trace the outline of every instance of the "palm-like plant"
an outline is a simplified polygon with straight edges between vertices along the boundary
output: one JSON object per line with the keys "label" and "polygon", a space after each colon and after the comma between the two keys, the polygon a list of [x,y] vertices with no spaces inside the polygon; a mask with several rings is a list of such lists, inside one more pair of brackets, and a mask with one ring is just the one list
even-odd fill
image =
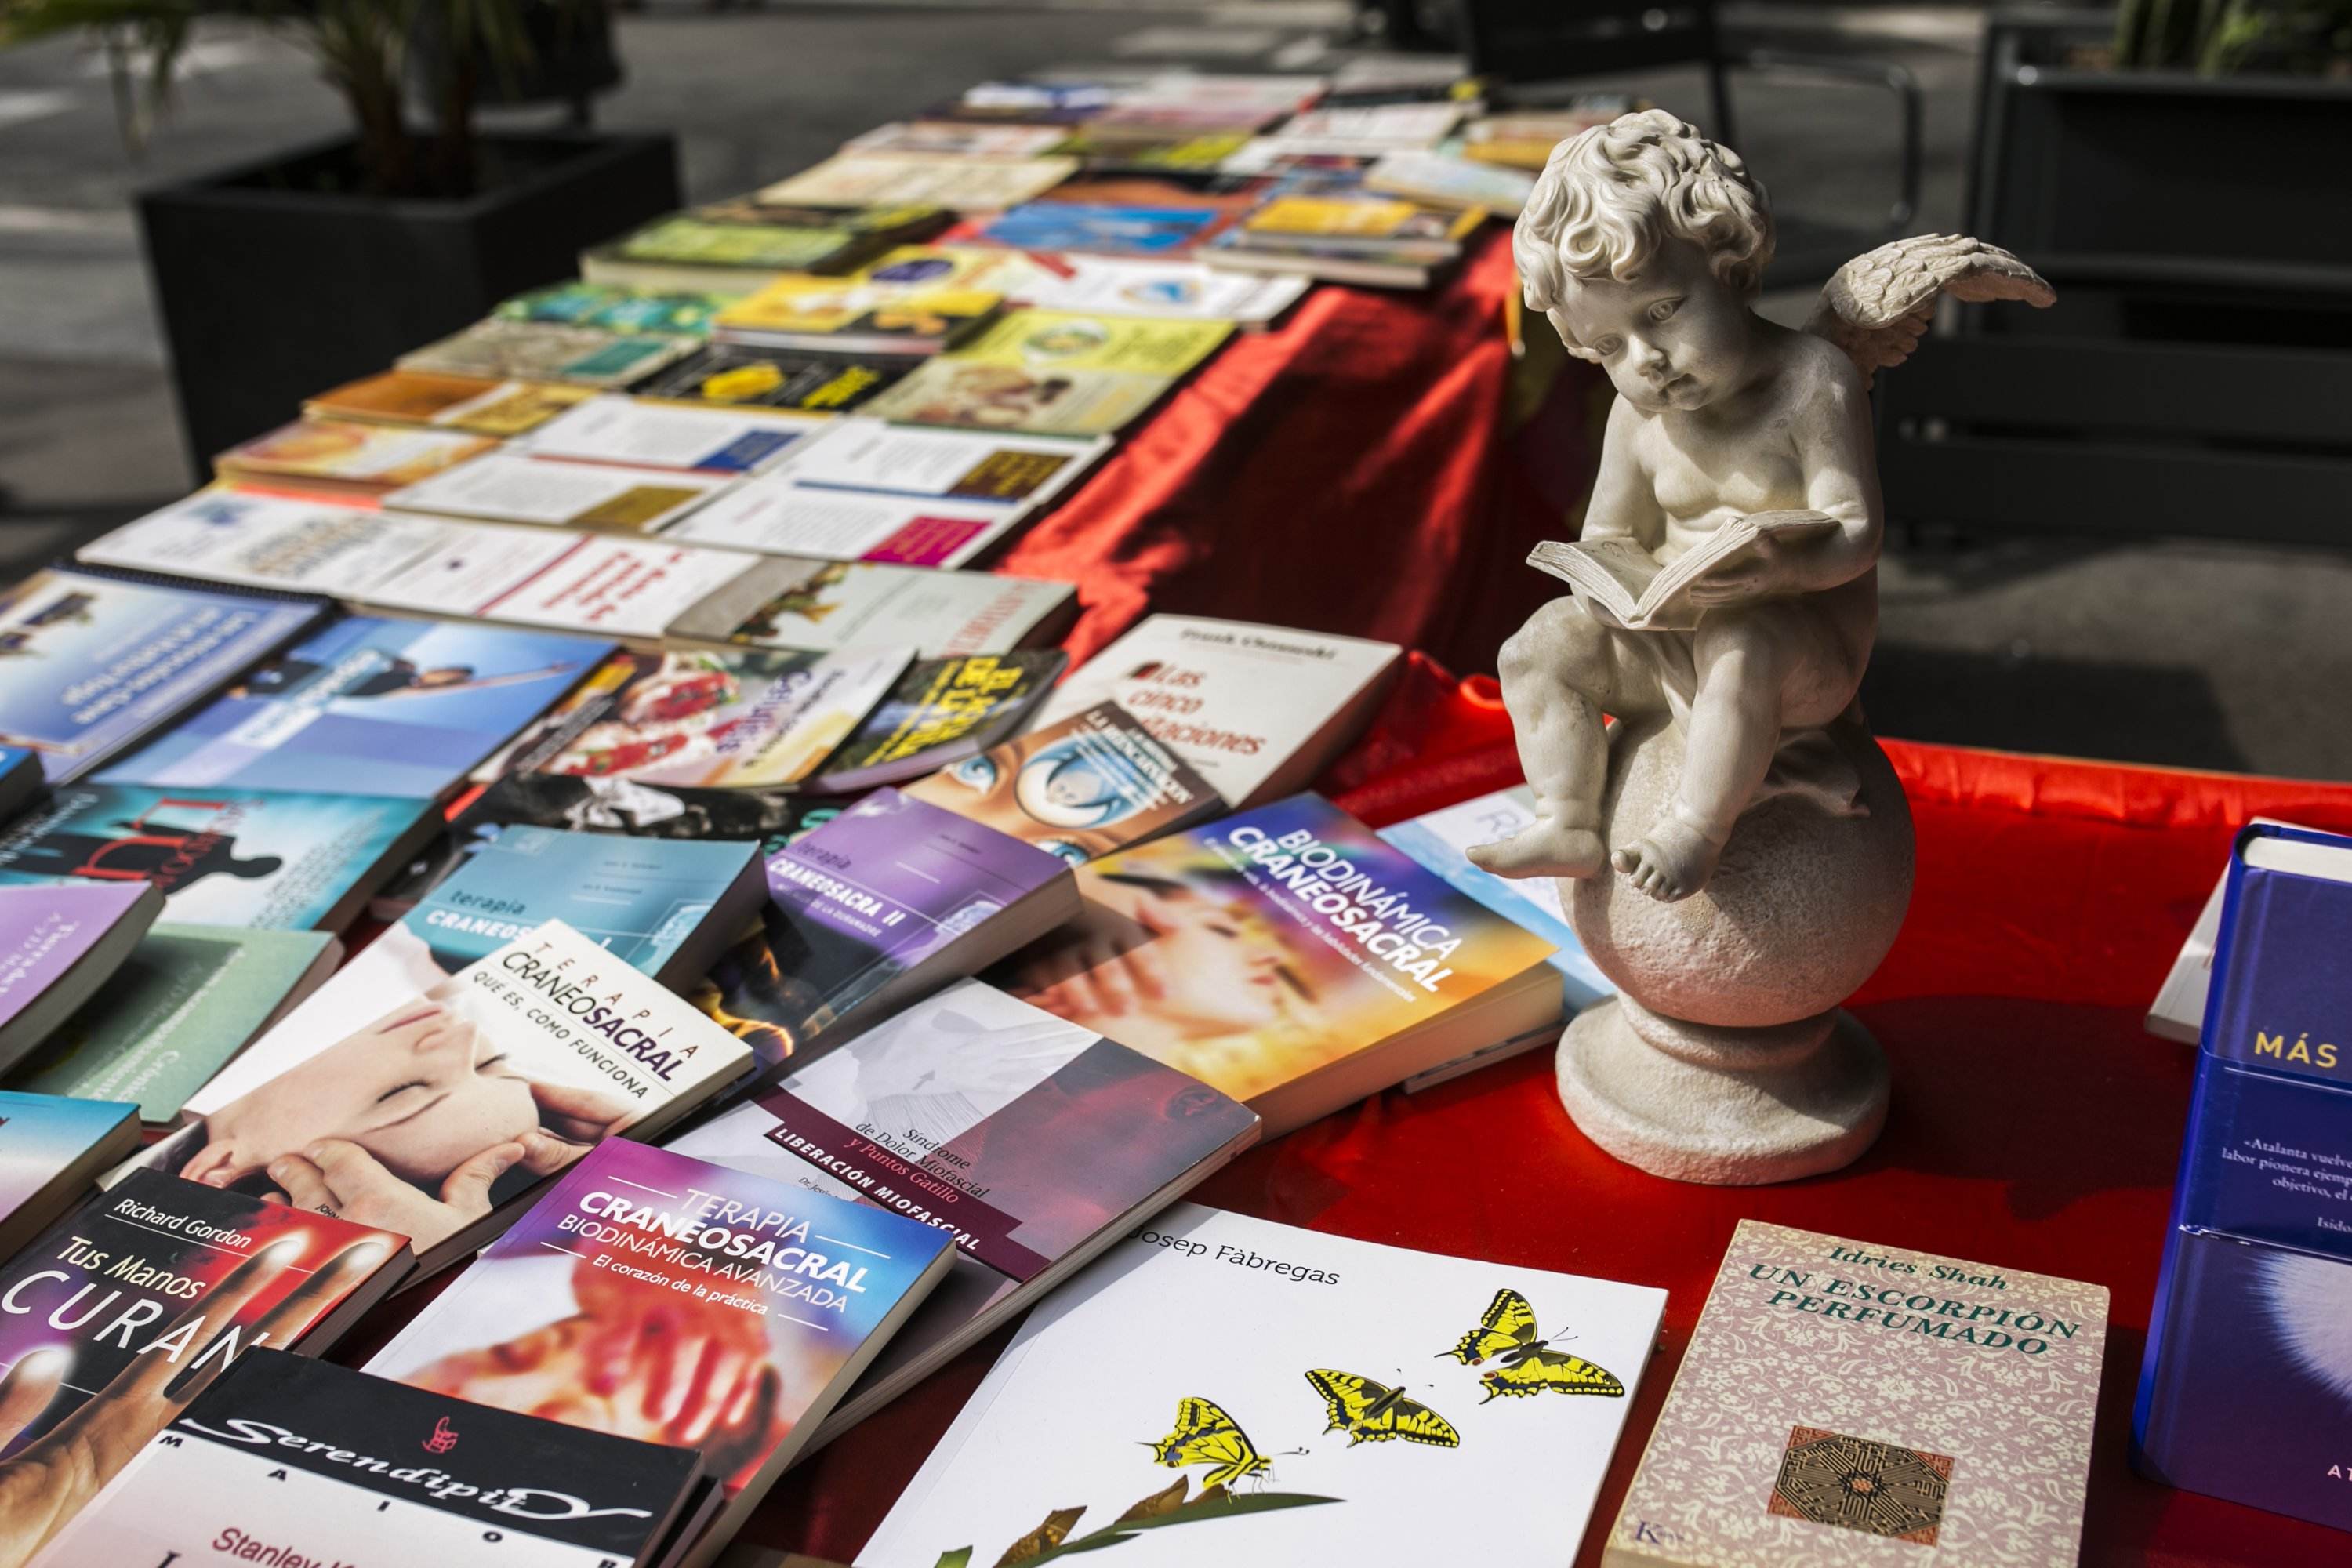
{"label": "palm-like plant", "polygon": [[[477,174],[474,118],[484,69],[511,73],[532,58],[530,23],[533,12],[560,11],[567,23],[592,0],[0,0],[0,47],[71,33],[94,37],[108,56],[125,136],[139,145],[168,104],[174,67],[202,20],[234,17],[299,42],[349,107],[357,140],[356,163],[362,188],[384,195],[460,195],[471,188]],[[404,106],[405,86],[414,78],[420,89],[430,128],[413,129]]]}
{"label": "palm-like plant", "polygon": [[2352,51],[2352,0],[2119,0],[2113,49],[2116,63],[2127,68],[2191,69],[2207,76],[2229,74],[2261,63],[2298,70],[2336,69]]}

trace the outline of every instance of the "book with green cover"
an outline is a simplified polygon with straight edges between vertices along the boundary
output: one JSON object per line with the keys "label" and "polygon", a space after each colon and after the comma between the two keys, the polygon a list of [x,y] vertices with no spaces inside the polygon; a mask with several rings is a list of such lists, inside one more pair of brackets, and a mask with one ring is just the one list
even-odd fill
{"label": "book with green cover", "polygon": [[77,1011],[6,1083],[13,1089],[91,1100],[136,1100],[142,1121],[165,1125],[176,1120],[185,1098],[328,975],[341,954],[341,943],[325,932],[249,931],[160,921],[150,929],[100,994]]}

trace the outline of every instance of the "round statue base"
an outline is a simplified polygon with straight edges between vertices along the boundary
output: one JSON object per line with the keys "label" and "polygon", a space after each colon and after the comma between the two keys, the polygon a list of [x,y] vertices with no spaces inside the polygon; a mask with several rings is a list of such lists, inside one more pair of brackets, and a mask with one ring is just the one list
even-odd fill
{"label": "round statue base", "polygon": [[1662,1016],[1621,995],[1583,1011],[1563,1034],[1558,1056],[1558,1088],[1564,1105],[1581,1131],[1613,1157],[1661,1177],[1710,1184],[1762,1184],[1796,1179],[1843,1167],[1867,1149],[1884,1125],[1888,1105],[1888,1073],[1885,1058],[1867,1032],[1842,1008],[1789,1024],[1755,1027],[1710,1026]]}

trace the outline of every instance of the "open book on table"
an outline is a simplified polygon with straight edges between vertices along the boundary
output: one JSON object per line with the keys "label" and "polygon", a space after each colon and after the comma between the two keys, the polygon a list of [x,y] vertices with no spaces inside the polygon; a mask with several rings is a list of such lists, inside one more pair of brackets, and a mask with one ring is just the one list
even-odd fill
{"label": "open book on table", "polygon": [[1705,575],[1748,552],[1759,539],[1769,536],[1801,542],[1835,531],[1838,521],[1817,512],[1790,510],[1753,513],[1727,524],[1670,563],[1661,563],[1653,552],[1631,538],[1618,536],[1590,541],[1541,542],[1529,553],[1528,563],[1568,581],[1582,596],[1600,605],[1621,625],[1634,631],[1695,628],[1703,606],[1692,603],[1685,590]]}

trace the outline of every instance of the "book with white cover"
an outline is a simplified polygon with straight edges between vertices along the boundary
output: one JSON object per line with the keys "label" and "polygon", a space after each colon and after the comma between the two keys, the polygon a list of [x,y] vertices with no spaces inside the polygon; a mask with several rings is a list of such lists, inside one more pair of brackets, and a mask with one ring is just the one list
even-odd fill
{"label": "book with white cover", "polygon": [[1078,160],[1063,157],[940,156],[908,153],[843,153],[793,176],[762,188],[755,199],[765,205],[868,207],[932,205],[954,211],[991,211],[1024,204],[1078,171]]}
{"label": "book with white cover", "polygon": [[383,503],[387,510],[536,525],[638,531],[657,531],[735,481],[734,472],[630,466],[616,462],[572,462],[551,457],[501,452],[482,457],[389,494]]}
{"label": "book with white cover", "polygon": [[736,1170],[914,1215],[953,1232],[958,1245],[950,1275],[844,1397],[817,1438],[821,1443],[864,1418],[1044,1296],[1133,1226],[1218,1169],[1256,1138],[1259,1120],[1244,1107],[1192,1078],[974,981],[966,979],[908,1008],[795,1071],[772,1089],[670,1141],[670,1150]]}
{"label": "book with white cover", "polygon": [[678,551],[754,562],[738,579],[673,626],[673,635],[753,646],[821,651],[889,646],[912,646],[924,659],[970,653],[1002,652],[1049,639],[1075,610],[1074,586],[1044,580],[863,561],[844,562],[779,556],[754,557],[680,543]]}
{"label": "book with white cover", "polygon": [[843,416],[786,453],[776,470],[801,485],[990,503],[1042,505],[1073,484],[1112,447],[1109,437],[1073,437],[895,426],[863,416]]}
{"label": "book with white cover", "polygon": [[[446,546],[377,592],[374,603],[420,613],[467,614],[486,620],[650,638],[676,634],[718,595],[736,584],[759,559],[749,554],[676,544],[655,539],[486,524],[459,525]],[[474,585],[461,596],[480,601],[472,610],[443,609],[430,601],[436,593],[462,582]],[[542,533],[561,547],[545,554],[531,536]]]}
{"label": "book with white cover", "polygon": [[1028,505],[909,496],[803,484],[788,474],[757,475],[665,529],[666,537],[765,553],[947,568],[957,568],[989,548],[1031,513]]}
{"label": "book with white cover", "polygon": [[889,122],[843,142],[842,152],[965,157],[1027,158],[1047,153],[1069,137],[1066,128],[1044,125],[966,123],[950,121],[919,120]]}
{"label": "book with white cover", "polygon": [[1573,1562],[1658,1331],[1664,1290],[1556,1272],[1454,1258],[1295,1228],[1185,1204],[1135,1232],[1039,1308],[1004,1352],[857,1558],[863,1568],[934,1568],[968,1547],[971,1563],[990,1563],[1044,1525],[1066,1551],[1114,1544],[1126,1568],[1214,1563],[1232,1568],[1354,1562],[1566,1568]]}
{"label": "book with white cover", "polygon": [[1257,174],[1286,157],[1376,157],[1390,151],[1427,149],[1435,146],[1462,119],[1464,106],[1455,103],[1424,102],[1315,109],[1294,116],[1273,133],[1255,140],[1222,165],[1227,173]]}
{"label": "book with white cover", "polygon": [[951,250],[958,257],[989,255],[997,258],[983,275],[986,285],[1029,308],[1086,314],[1139,315],[1175,320],[1230,321],[1242,326],[1261,326],[1278,317],[1313,285],[1311,279],[1297,277],[1261,276],[1214,270],[1196,261],[1132,258],[1066,252]]}
{"label": "book with white cover", "polygon": [[550,921],[374,1017],[345,1016],[349,1033],[326,1049],[278,1057],[278,1030],[253,1045],[236,1065],[250,1079],[271,1066],[282,1069],[144,1151],[119,1172],[151,1168],[212,1186],[283,1194],[299,1208],[319,1208],[411,1237],[420,1278],[457,1261],[504,1228],[541,1184],[612,1134],[653,1137],[726,1087],[752,1063],[751,1047],[667,989],[560,921]]}
{"label": "book with white cover", "polygon": [[1431,151],[1409,150],[1386,153],[1365,172],[1362,184],[1366,190],[1404,197],[1429,205],[1460,209],[1481,207],[1500,215],[1515,217],[1533,190],[1534,177],[1525,172]]}
{"label": "book with white cover", "polygon": [[[2145,1029],[2158,1037],[2193,1046],[2200,1042],[2226,890],[2227,863],[2166,976],[2145,1020]],[[2254,817],[2250,826],[2299,826],[2273,818]]]}
{"label": "book with white cover", "polygon": [[824,427],[824,419],[759,408],[675,405],[607,395],[583,402],[507,447],[539,457],[719,474],[750,474],[770,466],[796,441]]}
{"label": "book with white cover", "polygon": [[1369,720],[1402,650],[1384,642],[1203,617],[1157,615],[1147,617],[1066,679],[1049,700],[1038,723],[1051,724],[1104,700],[1116,701],[1214,785],[1237,810],[1281,797],[1306,786]]}

